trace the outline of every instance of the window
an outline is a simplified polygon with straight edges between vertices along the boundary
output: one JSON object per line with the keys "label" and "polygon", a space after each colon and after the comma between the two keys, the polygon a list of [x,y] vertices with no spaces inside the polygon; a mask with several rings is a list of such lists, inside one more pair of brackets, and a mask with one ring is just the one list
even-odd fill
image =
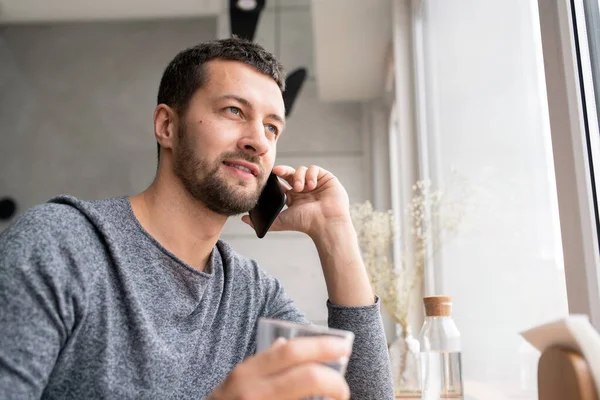
{"label": "window", "polygon": [[[518,334],[531,327],[573,313],[588,313],[596,327],[600,326],[600,298],[598,294],[598,239],[594,180],[600,177],[600,136],[594,92],[600,94],[600,11],[597,0],[561,1],[510,0],[483,2],[475,0],[456,2],[414,0],[409,6],[403,1],[394,1],[395,27],[396,59],[410,58],[411,62],[395,65],[397,77],[411,69],[414,96],[403,96],[396,85],[396,103],[391,119],[393,145],[412,145],[418,179],[426,179],[452,199],[464,202],[465,210],[458,234],[444,243],[426,275],[424,294],[445,294],[454,297],[453,314],[463,338],[463,373],[467,398],[486,398],[486,393],[509,399],[536,399],[537,353]],[[396,191],[405,193],[408,184],[403,173],[391,174],[402,187]],[[415,124],[401,123],[409,107]],[[410,22],[410,30],[397,28],[402,17]],[[457,190],[456,177],[467,187],[465,192]],[[405,150],[390,153],[393,158],[405,154]],[[593,40],[587,40],[590,29],[595,32]],[[392,166],[404,163],[391,159]]]}

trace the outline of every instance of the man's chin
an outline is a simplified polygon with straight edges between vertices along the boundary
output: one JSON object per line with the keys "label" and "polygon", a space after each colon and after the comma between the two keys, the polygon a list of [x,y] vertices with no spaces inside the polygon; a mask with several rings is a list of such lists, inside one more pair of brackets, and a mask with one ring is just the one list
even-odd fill
{"label": "man's chin", "polygon": [[208,208],[224,216],[232,216],[246,213],[255,206],[259,198],[260,192],[257,188],[258,184],[257,180],[248,181],[244,179],[241,183],[239,179],[228,179],[229,177],[220,176],[212,178],[212,184],[199,189],[197,193],[203,193],[198,197],[205,201]]}
{"label": "man's chin", "polygon": [[240,206],[238,214],[245,213],[251,209],[257,204],[259,196],[255,190],[246,190],[249,188],[230,188],[227,194],[229,198],[229,204],[237,204]]}

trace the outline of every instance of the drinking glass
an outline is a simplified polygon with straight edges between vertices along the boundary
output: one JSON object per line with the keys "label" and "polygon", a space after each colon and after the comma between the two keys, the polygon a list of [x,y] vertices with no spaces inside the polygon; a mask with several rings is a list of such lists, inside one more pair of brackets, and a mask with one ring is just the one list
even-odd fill
{"label": "drinking glass", "polygon": [[[351,347],[354,340],[354,334],[348,331],[319,326],[302,324],[279,320],[264,318],[259,319],[257,334],[257,353],[264,351],[270,347],[276,339],[280,338],[291,339],[300,337],[331,336],[339,337],[347,341]],[[344,375],[347,367],[348,358],[344,357],[333,362],[323,363]],[[319,396],[314,396],[303,400],[325,400],[325,397]]]}

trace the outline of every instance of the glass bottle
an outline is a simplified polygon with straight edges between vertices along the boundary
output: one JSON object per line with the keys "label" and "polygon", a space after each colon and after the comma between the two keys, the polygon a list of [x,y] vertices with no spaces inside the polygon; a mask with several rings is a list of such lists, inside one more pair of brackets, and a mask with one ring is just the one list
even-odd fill
{"label": "glass bottle", "polygon": [[462,378],[460,334],[454,321],[451,316],[451,298],[447,296],[432,296],[424,298],[425,318],[423,326],[419,336],[420,350],[420,361],[422,400],[457,399],[463,399],[463,387]]}

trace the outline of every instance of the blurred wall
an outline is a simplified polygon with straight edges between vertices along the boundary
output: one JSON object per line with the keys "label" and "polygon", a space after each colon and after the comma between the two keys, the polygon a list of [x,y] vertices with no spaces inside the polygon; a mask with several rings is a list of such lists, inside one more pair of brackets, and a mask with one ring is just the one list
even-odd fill
{"label": "blurred wall", "polygon": [[153,114],[160,77],[169,60],[183,48],[199,41],[215,38],[215,19],[199,19],[155,22],[113,23],[97,23],[6,26],[0,32],[0,127],[0,197],[10,195],[16,199],[21,211],[63,192],[91,199],[134,193],[141,190],[152,181],[156,168],[156,144],[153,134]]}

